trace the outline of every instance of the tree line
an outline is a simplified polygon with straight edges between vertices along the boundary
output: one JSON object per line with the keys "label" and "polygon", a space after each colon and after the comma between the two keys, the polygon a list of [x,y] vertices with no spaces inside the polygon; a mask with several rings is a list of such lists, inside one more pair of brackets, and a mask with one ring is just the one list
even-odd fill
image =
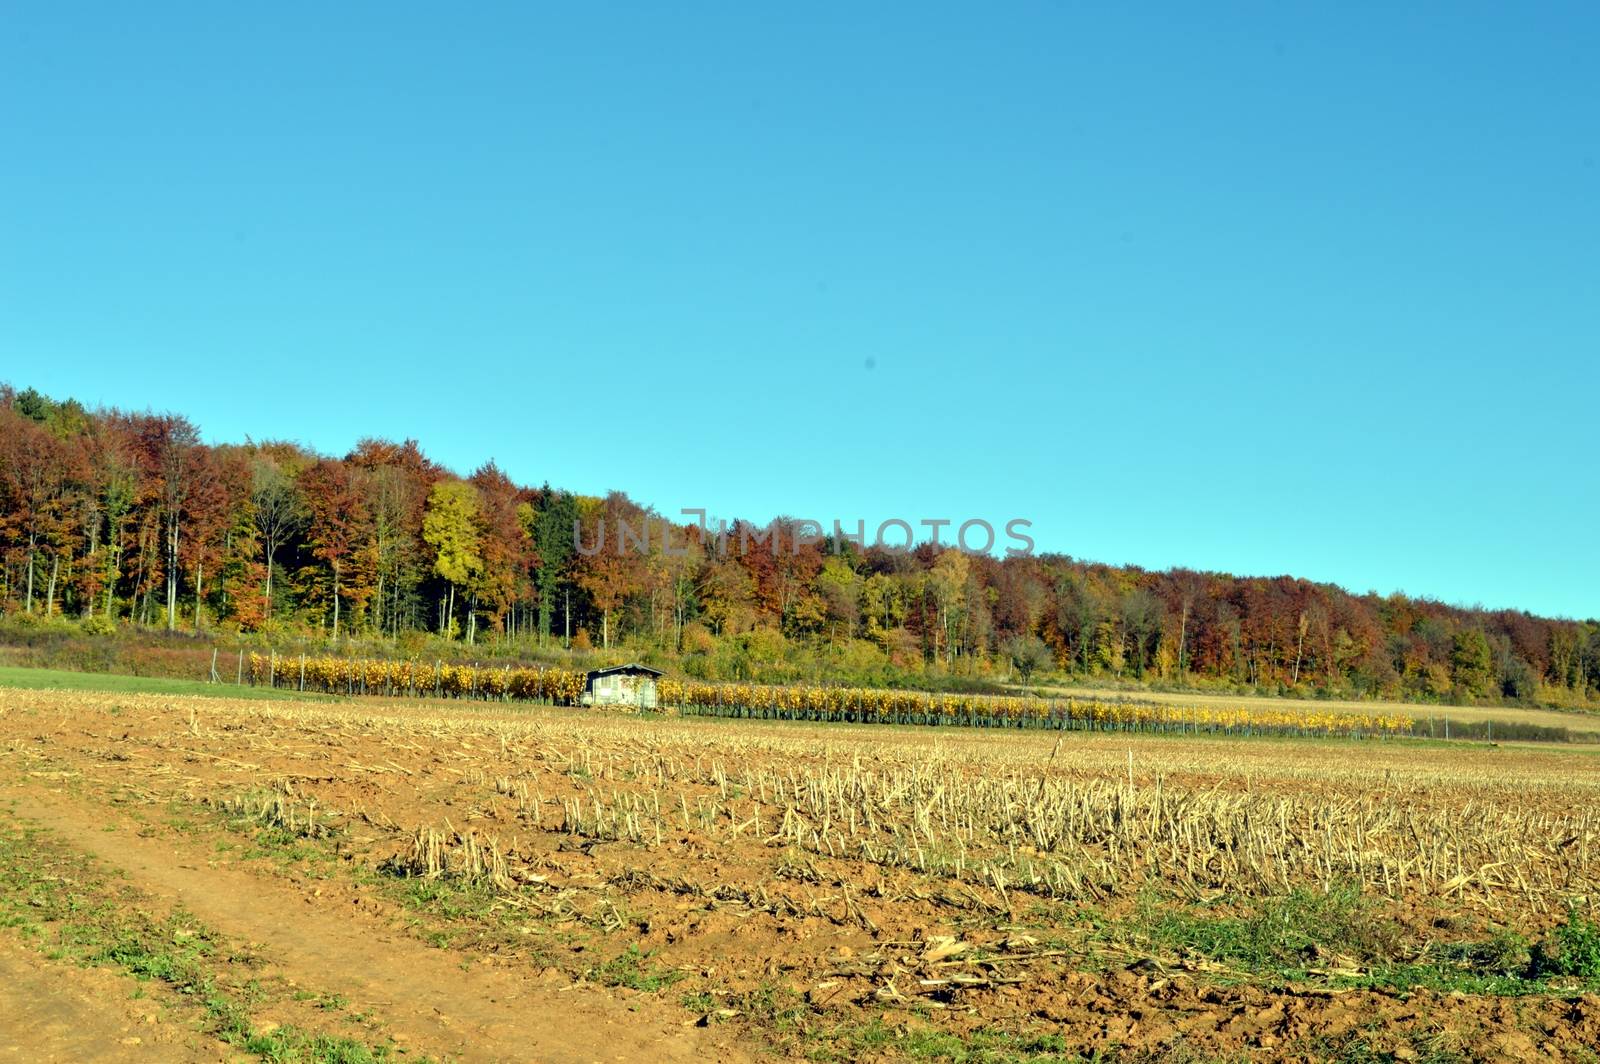
{"label": "tree line", "polygon": [[[429,459],[415,441],[362,440],[348,455],[333,458],[287,442],[205,444],[192,421],[175,414],[98,409],[0,385],[0,611],[24,617],[69,617],[93,630],[284,632],[330,641],[438,639],[546,654],[616,648],[713,680],[830,680],[903,685],[1058,671],[1073,678],[1360,697],[1577,702],[1600,696],[1600,623],[1466,608],[1400,595],[1357,594],[1306,580],[1103,565],[1054,554],[999,557],[926,543],[901,549],[818,535],[802,521],[780,518],[760,528],[736,520],[722,540],[695,523],[674,522],[616,491],[599,498],[515,483],[491,461],[463,478]],[[618,550],[618,531],[648,529]]]}

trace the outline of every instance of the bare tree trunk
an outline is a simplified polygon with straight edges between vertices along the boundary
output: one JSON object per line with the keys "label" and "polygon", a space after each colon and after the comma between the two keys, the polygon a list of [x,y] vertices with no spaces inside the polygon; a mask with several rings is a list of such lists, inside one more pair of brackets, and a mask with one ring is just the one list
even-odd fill
{"label": "bare tree trunk", "polygon": [[[95,520],[89,527],[89,545],[85,559],[86,573],[93,572],[99,548],[98,534],[99,526],[99,520],[97,516]],[[85,607],[83,615],[86,619],[93,616],[94,596],[92,592],[85,596]]]}
{"label": "bare tree trunk", "polygon": [[1292,684],[1298,684],[1298,675],[1303,653],[1303,648],[1308,625],[1307,614],[1303,610],[1298,617],[1298,638],[1296,658],[1294,663]]}
{"label": "bare tree trunk", "polygon": [[134,600],[130,605],[130,620],[136,617],[139,624],[147,623],[148,600],[149,596],[148,588],[144,579],[148,565],[148,550],[147,529],[142,524],[139,531],[138,552],[138,564],[133,590]]}
{"label": "bare tree trunk", "polygon": [[195,592],[195,633],[199,633],[201,629],[203,588],[203,561],[199,561],[197,565]]}
{"label": "bare tree trunk", "polygon": [[54,553],[52,559],[52,566],[47,593],[46,617],[53,615],[53,602],[59,568],[60,557],[58,553]]}
{"label": "bare tree trunk", "polygon": [[104,613],[108,619],[114,620],[114,597],[116,584],[120,578],[120,559],[122,550],[119,526],[116,543],[110,545],[111,557],[110,578],[107,583],[105,608]]}
{"label": "bare tree trunk", "polygon": [[176,607],[178,572],[177,550],[178,546],[178,525],[176,513],[170,519],[170,530],[168,540],[167,582],[167,607],[169,631],[174,631],[176,623]]}
{"label": "bare tree trunk", "polygon": [[340,616],[339,571],[336,564],[333,571],[333,641],[337,643],[339,632]]}
{"label": "bare tree trunk", "polygon": [[1180,677],[1187,675],[1186,658],[1186,630],[1190,604],[1186,599],[1183,604],[1180,626],[1180,639],[1178,651],[1178,664]]}
{"label": "bare tree trunk", "polygon": [[266,545],[266,559],[267,569],[265,587],[265,608],[263,620],[263,626],[270,624],[272,611],[272,592],[274,543],[269,539]]}
{"label": "bare tree trunk", "polygon": [[32,610],[34,575],[34,569],[36,546],[36,534],[31,532],[29,538],[26,589],[25,612],[32,614]]}

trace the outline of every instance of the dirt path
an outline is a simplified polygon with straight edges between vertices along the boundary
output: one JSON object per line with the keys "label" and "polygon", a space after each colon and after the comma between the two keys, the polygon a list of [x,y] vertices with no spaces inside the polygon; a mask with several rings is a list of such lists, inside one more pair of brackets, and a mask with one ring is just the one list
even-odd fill
{"label": "dirt path", "polygon": [[47,1062],[155,1062],[183,1064],[229,1060],[229,1048],[180,1025],[164,1021],[160,1006],[149,998],[133,999],[136,981],[101,969],[89,969],[48,961],[8,932],[0,933],[0,1062],[43,1064]]}
{"label": "dirt path", "polygon": [[292,885],[222,866],[181,839],[139,837],[135,826],[107,808],[84,804],[58,791],[11,790],[20,817],[35,822],[117,870],[143,891],[183,906],[222,933],[257,945],[281,977],[320,991],[345,995],[355,1011],[371,1011],[395,1040],[407,1048],[458,1061],[518,1061],[569,1064],[622,1061],[697,1062],[746,1060],[747,1055],[710,1030],[685,1025],[684,1012],[646,995],[625,996],[598,988],[539,985],[537,971],[475,965],[463,970],[459,956],[433,949],[391,929],[356,905],[303,893]]}

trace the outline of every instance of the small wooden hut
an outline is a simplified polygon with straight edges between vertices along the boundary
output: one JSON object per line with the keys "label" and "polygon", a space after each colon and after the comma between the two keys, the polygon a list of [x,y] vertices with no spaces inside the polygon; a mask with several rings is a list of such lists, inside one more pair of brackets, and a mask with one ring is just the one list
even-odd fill
{"label": "small wooden hut", "polygon": [[642,665],[631,663],[624,665],[590,671],[586,677],[586,684],[579,703],[584,706],[616,705],[642,709],[655,709],[658,704],[656,681],[664,673]]}

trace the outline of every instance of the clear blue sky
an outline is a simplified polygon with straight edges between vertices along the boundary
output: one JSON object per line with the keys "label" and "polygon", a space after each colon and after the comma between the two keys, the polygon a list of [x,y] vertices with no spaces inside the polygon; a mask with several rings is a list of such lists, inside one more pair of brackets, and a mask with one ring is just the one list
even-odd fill
{"label": "clear blue sky", "polygon": [[728,516],[1031,518],[1040,547],[1104,561],[1308,576],[1350,586],[1578,616],[1599,614],[1600,172],[1600,9],[1591,4],[933,4],[94,4],[8,0],[0,8],[0,379],[89,402],[188,413],[211,440],[291,438],[340,454],[362,435],[410,437],[462,472],[492,456],[517,479],[597,492],[616,487],[667,512],[694,505]]}

